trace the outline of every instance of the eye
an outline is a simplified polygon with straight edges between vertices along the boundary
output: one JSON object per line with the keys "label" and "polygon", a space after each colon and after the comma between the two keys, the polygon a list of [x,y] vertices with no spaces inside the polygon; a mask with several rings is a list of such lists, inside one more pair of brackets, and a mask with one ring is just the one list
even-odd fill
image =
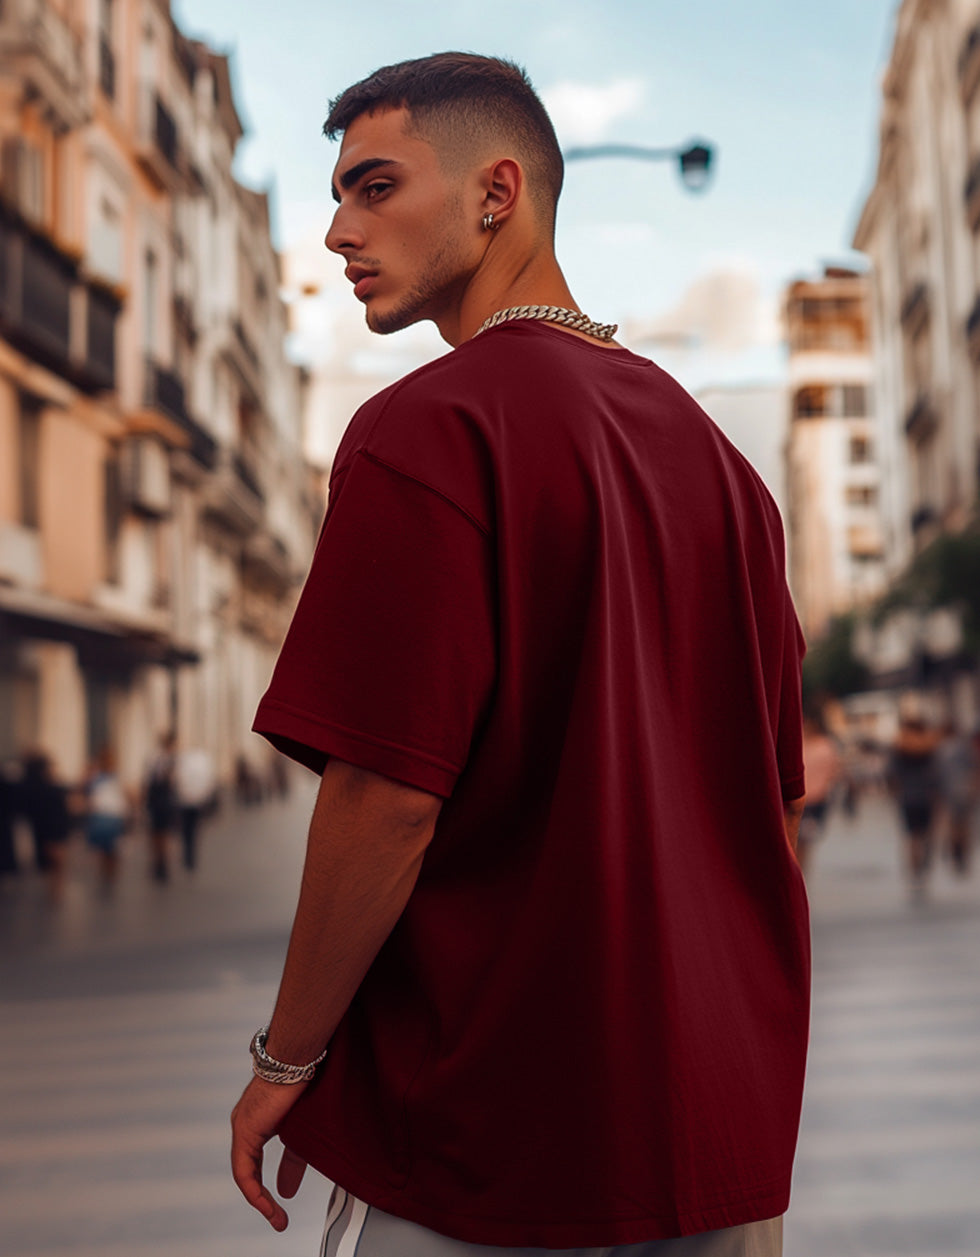
{"label": "eye", "polygon": [[375,180],[365,185],[363,189],[363,194],[366,200],[371,201],[376,201],[390,190],[392,186],[391,181],[381,180]]}

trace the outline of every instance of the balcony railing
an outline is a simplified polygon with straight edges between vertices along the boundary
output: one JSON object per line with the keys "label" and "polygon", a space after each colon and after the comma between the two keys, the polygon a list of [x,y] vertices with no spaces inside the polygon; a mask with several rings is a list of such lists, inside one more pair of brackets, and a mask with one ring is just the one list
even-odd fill
{"label": "balcony railing", "polygon": [[144,406],[158,411],[177,424],[189,439],[189,453],[203,468],[212,469],[217,465],[218,446],[215,440],[191,415],[187,407],[184,386],[178,375],[172,371],[162,367],[151,357],[146,357],[144,367]]}
{"label": "balcony railing", "polygon": [[980,23],[976,23],[966,35],[960,54],[958,67],[962,97],[965,103],[969,103],[980,84]]}
{"label": "balcony railing", "polygon": [[77,260],[13,215],[0,215],[0,326],[5,336],[28,356],[86,391],[114,389],[116,382],[115,334],[121,303],[111,292],[79,274]]}

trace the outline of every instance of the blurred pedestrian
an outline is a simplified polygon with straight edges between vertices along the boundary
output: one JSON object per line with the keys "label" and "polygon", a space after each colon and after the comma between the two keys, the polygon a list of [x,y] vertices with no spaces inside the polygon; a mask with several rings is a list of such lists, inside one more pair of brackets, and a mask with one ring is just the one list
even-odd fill
{"label": "blurred pedestrian", "polygon": [[56,780],[51,758],[43,751],[32,751],[24,756],[24,768],[19,790],[19,803],[20,811],[31,831],[38,867],[45,872],[52,899],[59,899],[62,893],[68,841],[72,827],[72,818],[69,806],[69,788]]}
{"label": "blurred pedestrian", "polygon": [[182,844],[183,865],[186,870],[192,871],[197,867],[199,826],[202,816],[214,806],[216,795],[216,780],[211,755],[206,749],[199,747],[177,751],[174,780]]}
{"label": "blurred pedestrian", "polygon": [[972,842],[972,826],[977,803],[980,780],[976,736],[969,736],[958,732],[954,723],[949,722],[937,751],[937,759],[940,793],[946,826],[946,851],[956,873],[964,877],[969,872]]}
{"label": "blurred pedestrian", "polygon": [[836,742],[828,733],[822,719],[811,712],[804,717],[803,755],[806,775],[806,793],[799,833],[798,856],[804,875],[808,871],[816,843],[822,837],[833,790],[841,776],[842,758]]}
{"label": "blurred pedestrian", "polygon": [[262,783],[259,776],[250,763],[246,755],[240,754],[236,757],[235,774],[235,798],[239,804],[246,807],[260,804],[262,800]]}
{"label": "blurred pedestrian", "polygon": [[19,780],[15,777],[9,764],[5,762],[0,762],[0,877],[19,873],[14,836],[14,824],[19,812],[18,800]]}
{"label": "blurred pedestrian", "polygon": [[86,807],[85,832],[88,845],[98,854],[101,882],[107,890],[114,884],[118,875],[118,844],[126,828],[129,809],[125,793],[116,769],[115,755],[110,747],[104,747],[96,758],[88,777],[85,788]]}
{"label": "blurred pedestrian", "polygon": [[888,783],[899,807],[904,833],[905,857],[908,880],[913,897],[918,898],[924,894],[933,851],[933,831],[940,794],[940,782],[936,751],[939,741],[936,731],[928,726],[920,714],[911,712],[900,717],[899,731],[891,752],[888,769]]}
{"label": "blurred pedestrian", "polygon": [[169,880],[169,841],[177,822],[177,801],[175,781],[176,763],[176,740],[173,733],[166,733],[160,737],[159,749],[150,763],[145,783],[144,800],[149,825],[151,848],[151,877],[162,884]]}

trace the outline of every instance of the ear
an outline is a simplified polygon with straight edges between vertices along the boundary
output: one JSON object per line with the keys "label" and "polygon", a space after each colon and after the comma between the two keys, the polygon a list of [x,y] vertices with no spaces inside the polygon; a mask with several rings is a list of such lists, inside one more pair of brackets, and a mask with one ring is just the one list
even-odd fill
{"label": "ear", "polygon": [[483,192],[482,213],[493,212],[495,222],[504,222],[516,209],[523,187],[524,180],[522,168],[516,160],[509,158],[502,158],[487,167],[483,174]]}

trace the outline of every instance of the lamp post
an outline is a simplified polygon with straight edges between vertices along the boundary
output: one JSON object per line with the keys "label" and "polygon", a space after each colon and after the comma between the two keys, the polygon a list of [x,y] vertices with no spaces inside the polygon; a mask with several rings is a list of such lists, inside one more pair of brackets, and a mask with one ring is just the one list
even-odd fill
{"label": "lamp post", "polygon": [[681,178],[688,190],[694,192],[703,191],[708,184],[714,162],[715,151],[712,145],[702,140],[696,140],[683,147],[651,147],[627,144],[610,144],[571,148],[564,153],[565,161],[607,157],[624,157],[648,161],[676,160]]}

